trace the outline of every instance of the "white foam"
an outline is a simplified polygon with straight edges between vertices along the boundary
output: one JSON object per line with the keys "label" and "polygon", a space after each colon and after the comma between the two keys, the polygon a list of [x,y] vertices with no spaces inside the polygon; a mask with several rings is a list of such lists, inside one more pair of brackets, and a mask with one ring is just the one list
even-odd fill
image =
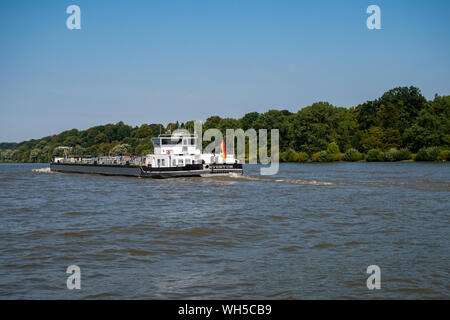
{"label": "white foam", "polygon": [[241,175],[235,177],[236,179],[241,180],[260,181],[265,182],[269,182],[284,183],[288,184],[307,185],[312,185],[323,186],[336,185],[340,183],[337,183],[325,181],[310,180],[290,179],[278,179],[266,177]]}
{"label": "white foam", "polygon": [[47,168],[42,168],[36,169],[32,169],[32,172],[41,173],[52,173],[51,169],[49,167]]}

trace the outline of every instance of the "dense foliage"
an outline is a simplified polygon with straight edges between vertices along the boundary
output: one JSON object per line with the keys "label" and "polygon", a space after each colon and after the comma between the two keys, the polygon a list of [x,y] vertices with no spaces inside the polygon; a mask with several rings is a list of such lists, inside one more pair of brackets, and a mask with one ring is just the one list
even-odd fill
{"label": "dense foliage", "polygon": [[[359,161],[365,159],[369,161],[393,161],[408,160],[429,161],[449,159],[450,134],[450,96],[437,96],[428,102],[422,95],[419,89],[414,87],[399,87],[386,92],[378,99],[349,108],[336,107],[326,102],[319,102],[301,109],[295,113],[284,110],[270,110],[264,113],[251,112],[238,119],[213,116],[207,119],[203,129],[218,128],[224,133],[227,128],[280,129],[281,160],[292,162],[319,161]],[[115,155],[128,154],[143,155],[154,150],[150,137],[178,128],[193,128],[192,122],[184,123],[171,123],[166,126],[159,124],[144,124],[138,127],[131,127],[122,122],[98,126],[82,131],[74,129],[40,139],[26,141],[19,143],[0,143],[0,161],[13,162],[49,162],[52,156],[63,154],[57,147],[66,146],[73,148],[71,154],[84,155]]]}

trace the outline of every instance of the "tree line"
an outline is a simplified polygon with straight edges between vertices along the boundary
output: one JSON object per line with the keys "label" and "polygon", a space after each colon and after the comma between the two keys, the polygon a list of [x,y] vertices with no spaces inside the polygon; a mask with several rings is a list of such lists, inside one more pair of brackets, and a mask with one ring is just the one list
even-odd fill
{"label": "tree line", "polygon": [[[300,162],[315,161],[319,162],[340,161],[385,161],[418,160],[422,161],[449,160],[450,150],[450,96],[435,96],[433,100],[427,100],[416,87],[398,87],[384,93],[380,98],[349,108],[334,106],[327,102],[318,102],[303,108],[294,113],[287,110],[270,110],[264,113],[251,112],[238,119],[210,116],[203,125],[204,130],[211,128],[218,128],[225,134],[225,129],[280,129],[280,160],[288,162]],[[122,123],[101,125],[84,130],[72,129],[59,134],[17,143],[0,143],[0,162],[49,162],[53,156],[63,155],[63,151],[56,148],[60,146],[72,147],[71,154],[96,156],[113,155],[144,155],[153,151],[153,146],[150,138],[181,128],[193,129],[193,121],[182,123],[177,122],[164,124],[145,124],[133,127]]]}

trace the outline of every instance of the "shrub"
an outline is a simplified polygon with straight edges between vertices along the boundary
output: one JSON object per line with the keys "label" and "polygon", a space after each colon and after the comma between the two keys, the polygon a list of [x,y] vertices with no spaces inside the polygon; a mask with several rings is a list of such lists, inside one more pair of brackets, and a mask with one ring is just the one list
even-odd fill
{"label": "shrub", "polygon": [[347,150],[344,156],[344,159],[347,161],[360,161],[363,157],[363,155],[355,149],[353,148],[351,148]]}
{"label": "shrub", "polygon": [[394,161],[409,160],[411,156],[411,154],[408,149],[402,149],[398,150],[394,148],[392,148],[386,153],[385,157],[386,161]]}
{"label": "shrub", "polygon": [[285,162],[306,162],[309,158],[308,154],[304,152],[297,152],[294,150],[290,148],[285,152],[283,152],[280,156],[282,161]]}
{"label": "shrub", "polygon": [[305,162],[309,160],[309,155],[307,153],[303,152],[298,152],[297,155],[297,162]]}
{"label": "shrub", "polygon": [[280,156],[281,161],[286,162],[290,162],[290,158],[292,157],[292,153],[296,151],[292,150],[294,149],[288,148],[286,151],[281,153]]}
{"label": "shrub", "polygon": [[344,160],[344,156],[346,156],[342,153],[338,153],[334,154],[328,154],[328,161],[342,161]]}
{"label": "shrub", "polygon": [[397,149],[393,148],[390,149],[390,150],[386,152],[385,156],[385,160],[388,161],[397,161],[396,158],[396,154],[398,151]]}
{"label": "shrub", "polygon": [[369,162],[385,161],[384,160],[384,154],[381,150],[377,149],[372,149],[368,151],[366,160]]}
{"label": "shrub", "polygon": [[433,161],[437,160],[441,150],[441,148],[437,147],[430,147],[426,148],[423,148],[418,151],[416,158],[417,161]]}
{"label": "shrub", "polygon": [[318,153],[314,153],[311,158],[311,159],[313,162],[317,162],[318,160],[318,159],[320,152],[316,152]]}
{"label": "shrub", "polygon": [[335,142],[331,142],[328,146],[327,149],[327,153],[330,154],[336,154],[340,153],[340,151],[339,147]]}
{"label": "shrub", "polygon": [[328,155],[327,151],[321,151],[320,153],[319,151],[318,160],[320,162],[328,162]]}
{"label": "shrub", "polygon": [[288,162],[296,162],[297,160],[297,154],[294,150],[290,150],[288,154],[287,153],[287,158]]}
{"label": "shrub", "polygon": [[450,150],[444,150],[440,152],[437,158],[437,160],[442,161],[450,161]]}
{"label": "shrub", "polygon": [[411,159],[411,153],[408,149],[404,148],[403,148],[399,150],[398,149],[397,157],[398,161],[407,160]]}

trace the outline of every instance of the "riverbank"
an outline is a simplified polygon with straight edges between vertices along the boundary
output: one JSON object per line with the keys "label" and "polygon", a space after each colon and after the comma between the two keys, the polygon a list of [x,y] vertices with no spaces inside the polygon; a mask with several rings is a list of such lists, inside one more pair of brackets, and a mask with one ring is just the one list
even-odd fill
{"label": "riverbank", "polygon": [[[368,101],[353,107],[338,107],[326,102],[318,102],[294,111],[271,109],[264,113],[250,112],[239,118],[222,118],[217,115],[212,115],[203,122],[203,130],[214,128],[219,129],[225,137],[227,129],[256,129],[279,130],[279,150],[283,161],[304,162],[309,160],[315,162],[344,161],[359,161],[365,159],[369,161],[396,161],[413,159],[423,161],[448,160],[450,145],[450,96],[437,96],[432,100],[427,100],[416,87],[398,87],[384,93],[379,99]],[[51,136],[14,143],[0,143],[0,161],[23,162],[49,162],[53,157],[67,155],[64,150],[69,150],[70,154],[83,156],[120,155],[129,155],[144,156],[153,151],[152,137],[182,129],[192,130],[194,126],[193,120],[182,123],[177,122],[165,125],[156,123],[145,123],[140,126],[131,126],[121,122],[96,126],[85,130],[71,129]],[[330,144],[334,144],[329,151]]]}
{"label": "riverbank", "polygon": [[352,148],[348,149],[345,153],[341,153],[336,143],[330,143],[327,149],[310,155],[304,152],[298,152],[292,149],[288,149],[287,151],[280,154],[280,161],[283,162],[293,163],[316,162],[321,162],[325,163],[334,162],[415,162],[413,161],[445,162],[450,160],[450,150],[444,147],[436,147],[422,148],[416,153],[412,153],[407,149],[400,149],[392,148],[387,151],[383,151],[379,149],[372,149],[365,153],[360,152],[357,150]]}

